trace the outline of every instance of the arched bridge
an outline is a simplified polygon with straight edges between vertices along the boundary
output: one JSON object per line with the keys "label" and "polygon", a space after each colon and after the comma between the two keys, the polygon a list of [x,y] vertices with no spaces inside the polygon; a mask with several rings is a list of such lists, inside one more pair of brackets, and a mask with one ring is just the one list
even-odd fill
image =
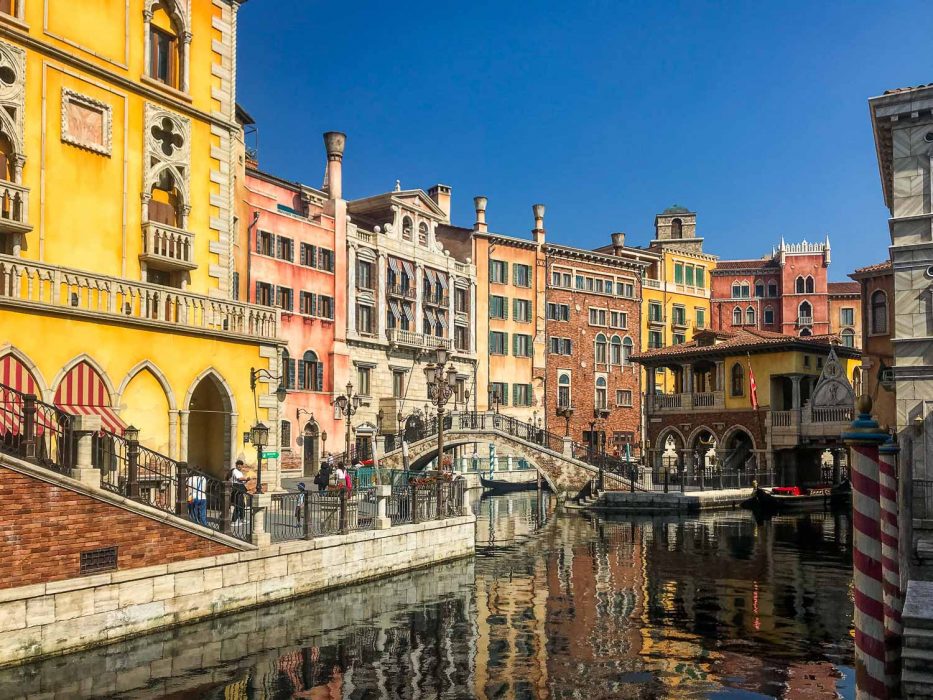
{"label": "arched bridge", "polygon": [[[444,416],[444,450],[473,443],[493,443],[501,452],[524,458],[536,468],[554,493],[576,496],[599,472],[599,468],[590,462],[586,448],[565,438],[504,415],[493,413],[456,412]],[[422,469],[438,456],[437,423],[436,419],[427,426],[422,438],[408,444],[409,469]],[[402,449],[393,449],[379,458],[380,466],[403,469]],[[618,478],[606,472],[605,478]],[[610,471],[613,465],[607,465]]]}

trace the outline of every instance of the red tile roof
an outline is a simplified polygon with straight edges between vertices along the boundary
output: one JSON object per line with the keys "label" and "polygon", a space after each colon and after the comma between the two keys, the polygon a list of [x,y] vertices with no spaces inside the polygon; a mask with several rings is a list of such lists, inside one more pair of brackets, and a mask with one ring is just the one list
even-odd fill
{"label": "red tile roof", "polygon": [[829,282],[827,286],[829,294],[848,294],[848,295],[860,293],[860,284],[857,282]]}
{"label": "red tile roof", "polygon": [[873,272],[892,269],[892,264],[890,260],[878,263],[860,268],[857,268],[853,273],[864,273]]}
{"label": "red tile roof", "polygon": [[[851,349],[838,345],[839,337],[831,334],[801,337],[750,328],[744,328],[733,331],[700,331],[695,334],[695,339],[689,342],[658,349],[652,349],[633,355],[632,359],[636,361],[645,361],[724,353],[733,354],[748,351],[758,351],[766,348],[799,347],[809,345],[819,345],[828,350],[829,345],[833,342],[837,343],[837,353],[848,355]],[[717,339],[715,344],[699,344],[697,338],[709,341],[711,337]],[[853,356],[859,356],[855,350]]]}
{"label": "red tile roof", "polygon": [[929,83],[916,86],[911,86],[899,88],[892,89],[884,91],[884,95],[894,94],[916,90],[929,87],[933,87],[933,83]]}
{"label": "red tile roof", "polygon": [[766,259],[742,260],[733,260],[719,261],[715,270],[711,271],[714,273],[723,270],[737,269],[766,268],[775,267],[778,265],[772,258]]}

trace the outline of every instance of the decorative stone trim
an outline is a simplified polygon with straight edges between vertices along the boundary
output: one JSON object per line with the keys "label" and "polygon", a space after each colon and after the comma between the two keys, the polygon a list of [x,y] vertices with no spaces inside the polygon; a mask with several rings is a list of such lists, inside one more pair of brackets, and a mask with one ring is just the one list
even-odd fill
{"label": "decorative stone trim", "polygon": [[[63,86],[61,105],[61,138],[65,142],[87,150],[108,156],[112,156],[112,107],[104,102],[79,93]],[[86,134],[79,133],[73,129],[71,111],[73,107],[77,107],[100,114],[101,120],[100,138],[96,142]]]}
{"label": "decorative stone trim", "polygon": [[9,138],[16,155],[22,159],[24,153],[24,127],[26,72],[26,54],[22,48],[0,40],[0,131]]}

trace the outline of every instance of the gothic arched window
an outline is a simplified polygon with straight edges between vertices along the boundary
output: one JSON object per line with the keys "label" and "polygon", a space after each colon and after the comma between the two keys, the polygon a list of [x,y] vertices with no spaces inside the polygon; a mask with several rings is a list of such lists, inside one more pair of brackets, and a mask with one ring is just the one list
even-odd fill
{"label": "gothic arched window", "polygon": [[886,334],[888,331],[887,308],[887,302],[886,295],[883,291],[879,290],[873,293],[870,298],[871,330],[872,334]]}
{"label": "gothic arched window", "polygon": [[744,396],[744,371],[742,365],[737,362],[733,366],[731,372],[731,392],[732,396]]}

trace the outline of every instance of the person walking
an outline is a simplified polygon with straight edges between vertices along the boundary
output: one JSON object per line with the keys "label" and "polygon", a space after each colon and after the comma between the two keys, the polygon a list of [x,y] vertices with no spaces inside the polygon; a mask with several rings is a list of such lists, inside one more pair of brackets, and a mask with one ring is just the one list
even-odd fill
{"label": "person walking", "polygon": [[329,464],[325,462],[321,467],[318,473],[314,478],[314,482],[318,487],[318,491],[323,494],[326,490],[330,479],[331,472],[331,468]]}
{"label": "person walking", "polygon": [[348,473],[343,462],[338,462],[335,472],[335,476],[338,489],[347,489]]}
{"label": "person walking", "polygon": [[233,524],[237,524],[245,519],[245,504],[246,482],[250,480],[242,471],[244,464],[243,460],[238,459],[229,474],[228,480],[233,486],[232,491],[233,509]]}
{"label": "person walking", "polygon": [[306,486],[304,482],[300,482],[297,484],[298,494],[295,509],[295,517],[299,527],[301,526],[302,516],[303,518],[304,507],[307,496]]}
{"label": "person walking", "polygon": [[206,508],[206,479],[204,475],[196,472],[190,475],[187,479],[188,516],[193,522],[207,527]]}

